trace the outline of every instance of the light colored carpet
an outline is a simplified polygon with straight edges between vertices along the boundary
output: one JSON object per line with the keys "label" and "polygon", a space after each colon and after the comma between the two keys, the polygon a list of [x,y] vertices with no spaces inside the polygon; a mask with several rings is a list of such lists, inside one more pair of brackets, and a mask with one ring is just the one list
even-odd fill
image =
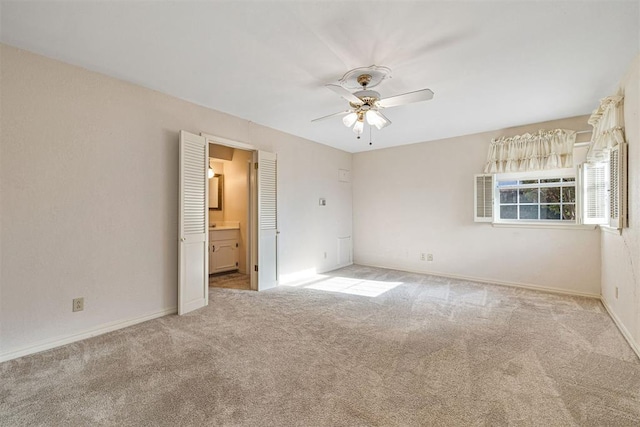
{"label": "light colored carpet", "polygon": [[281,287],[263,293],[211,288],[209,306],[187,316],[168,316],[115,332],[0,365],[0,426],[42,425],[197,426],[376,426],[463,425],[640,426],[640,363],[598,301],[352,265],[302,287]]}

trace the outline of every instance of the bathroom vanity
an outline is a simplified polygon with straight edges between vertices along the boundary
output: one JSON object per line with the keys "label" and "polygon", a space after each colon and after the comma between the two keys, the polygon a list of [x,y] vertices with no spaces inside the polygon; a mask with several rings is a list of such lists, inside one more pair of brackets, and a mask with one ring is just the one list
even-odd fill
{"label": "bathroom vanity", "polygon": [[209,228],[209,274],[237,270],[239,265],[240,235],[239,225],[220,225]]}

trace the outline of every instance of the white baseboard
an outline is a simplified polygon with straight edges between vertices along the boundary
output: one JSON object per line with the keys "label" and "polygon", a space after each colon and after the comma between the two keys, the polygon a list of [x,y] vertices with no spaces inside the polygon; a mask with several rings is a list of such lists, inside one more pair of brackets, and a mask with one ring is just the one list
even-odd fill
{"label": "white baseboard", "polygon": [[538,285],[515,282],[502,281],[489,278],[484,278],[452,274],[433,271],[421,271],[397,267],[367,264],[356,262],[357,265],[397,270],[413,273],[437,276],[468,281],[476,282],[527,289],[547,292],[567,295],[587,297],[600,299],[600,294],[570,290],[559,288],[542,286]]}
{"label": "white baseboard", "polygon": [[0,363],[17,358],[37,353],[82,340],[100,335],[150,320],[168,315],[177,313],[177,307],[172,307],[156,312],[122,321],[110,322],[82,332],[70,335],[58,337],[41,341],[25,347],[0,353]]}
{"label": "white baseboard", "polygon": [[613,311],[610,306],[607,302],[603,295],[601,301],[606,310],[622,334],[636,354],[640,359],[640,344],[635,342],[632,336],[617,315]]}
{"label": "white baseboard", "polygon": [[326,269],[321,269],[323,270],[318,271],[318,274],[323,274],[332,271],[347,267],[353,265],[353,261],[348,263],[335,265]]}

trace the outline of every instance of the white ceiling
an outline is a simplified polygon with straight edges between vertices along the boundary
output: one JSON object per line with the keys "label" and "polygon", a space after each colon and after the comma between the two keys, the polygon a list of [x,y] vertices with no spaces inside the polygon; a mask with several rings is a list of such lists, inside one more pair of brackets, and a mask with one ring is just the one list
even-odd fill
{"label": "white ceiling", "polygon": [[[638,1],[617,2],[607,1],[500,1],[496,2],[420,1],[338,1],[92,2],[13,2],[1,1],[1,40],[5,43],[94,70],[280,130],[350,152],[355,152],[419,142],[586,114],[595,108],[599,99],[611,93],[639,49],[640,6]],[[376,88],[384,97],[425,88],[435,91],[434,100],[384,110],[394,125],[372,133],[373,144],[370,148],[368,129],[360,140],[336,118],[311,124],[312,119],[346,109],[346,102],[323,86],[337,81],[347,70],[374,64],[392,68],[392,77]]]}

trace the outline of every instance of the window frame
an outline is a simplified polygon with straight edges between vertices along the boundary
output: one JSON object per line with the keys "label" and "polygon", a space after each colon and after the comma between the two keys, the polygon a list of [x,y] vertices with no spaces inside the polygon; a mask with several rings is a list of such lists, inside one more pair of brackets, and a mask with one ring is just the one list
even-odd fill
{"label": "window frame", "polygon": [[[579,209],[580,207],[579,196],[578,174],[576,168],[551,169],[549,170],[505,173],[495,174],[494,179],[494,192],[493,219],[492,224],[495,226],[505,226],[550,227],[554,228],[561,227],[566,227],[573,228],[581,226],[579,219],[580,218]],[[500,218],[500,181],[513,181],[551,179],[574,178],[573,186],[575,193],[575,200],[573,203],[575,207],[575,220],[538,219],[504,219]],[[538,184],[530,188],[539,188],[541,184]],[[538,201],[534,205],[541,206],[540,200]],[[519,185],[513,188],[527,188]]]}

